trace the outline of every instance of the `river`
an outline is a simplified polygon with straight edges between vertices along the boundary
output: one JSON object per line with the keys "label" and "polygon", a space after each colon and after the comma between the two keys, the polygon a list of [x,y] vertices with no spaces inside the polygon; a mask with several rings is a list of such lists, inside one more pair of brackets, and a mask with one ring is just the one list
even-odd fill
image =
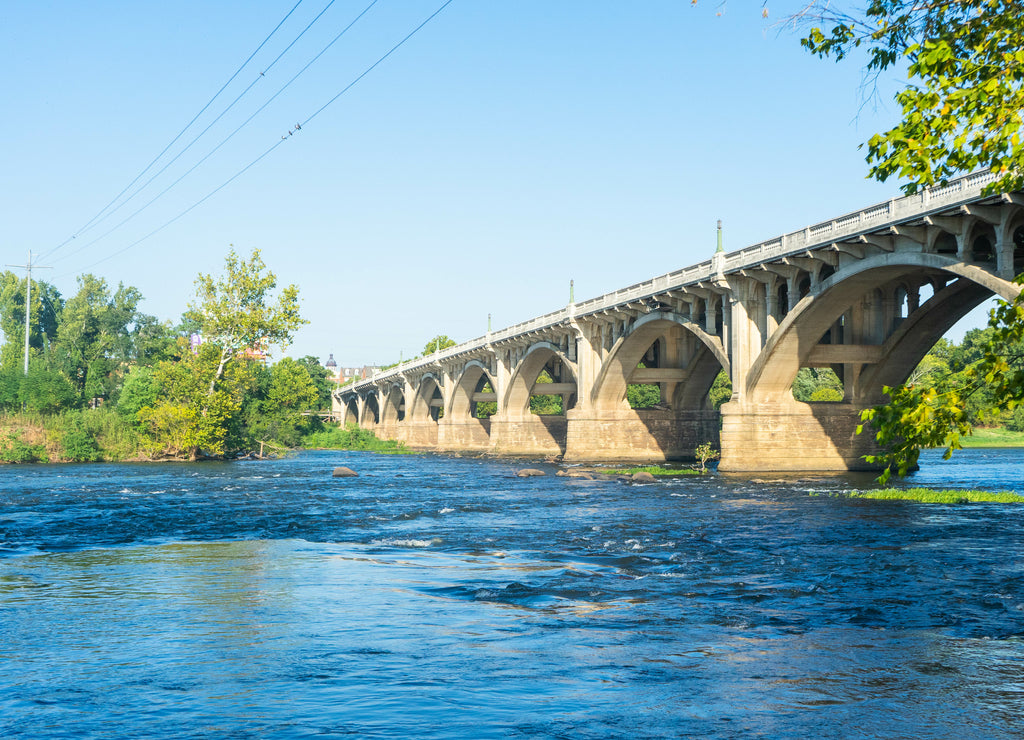
{"label": "river", "polygon": [[[0,469],[0,738],[736,738],[1020,738],[1024,733],[1024,507],[996,504],[936,505],[858,500],[829,495],[872,484],[869,476],[707,476],[641,485],[553,477],[516,479],[513,461],[311,451],[271,462],[6,466]],[[927,452],[912,485],[1023,490],[1024,451],[965,450],[946,463]],[[357,469],[359,478],[332,479],[337,464]]]}

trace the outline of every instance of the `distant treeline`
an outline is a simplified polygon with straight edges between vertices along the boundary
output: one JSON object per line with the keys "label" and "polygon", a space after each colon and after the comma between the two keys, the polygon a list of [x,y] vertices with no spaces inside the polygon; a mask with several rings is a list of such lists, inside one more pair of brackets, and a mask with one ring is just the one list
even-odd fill
{"label": "distant treeline", "polygon": [[65,461],[229,457],[259,449],[260,441],[274,449],[299,446],[305,436],[321,430],[320,412],[330,411],[330,375],[313,356],[265,363],[267,345],[286,343],[303,320],[298,315],[298,290],[290,285],[271,298],[277,282],[255,251],[247,261],[229,253],[223,278],[200,275],[196,282],[196,298],[176,325],[139,312],[142,295],[137,289],[120,285],[113,289],[92,274],[78,277],[78,293],[66,299],[50,284],[32,281],[28,370],[24,372],[25,280],[9,272],[0,273],[0,324],[5,340],[0,349],[0,461],[19,462],[38,460]]}

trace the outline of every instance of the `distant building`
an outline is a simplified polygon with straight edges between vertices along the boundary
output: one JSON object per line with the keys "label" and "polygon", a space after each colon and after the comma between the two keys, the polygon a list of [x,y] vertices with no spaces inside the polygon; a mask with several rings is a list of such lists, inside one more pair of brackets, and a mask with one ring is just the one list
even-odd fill
{"label": "distant building", "polygon": [[346,384],[354,380],[363,380],[369,377],[380,368],[374,366],[352,367],[340,367],[335,360],[334,361],[333,352],[323,366],[330,374],[328,380],[337,384],[342,385]]}

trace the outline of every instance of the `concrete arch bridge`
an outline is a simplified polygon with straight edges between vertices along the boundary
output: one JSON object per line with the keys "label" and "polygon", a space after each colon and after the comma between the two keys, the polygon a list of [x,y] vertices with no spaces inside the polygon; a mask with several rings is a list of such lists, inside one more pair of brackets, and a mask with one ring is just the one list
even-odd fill
{"label": "concrete arch bridge", "polygon": [[[383,371],[334,392],[334,417],[419,448],[530,456],[557,456],[580,461],[655,461],[692,458],[697,445],[709,441],[721,449],[721,471],[782,471],[866,469],[862,456],[875,450],[871,434],[855,435],[860,411],[884,401],[882,386],[904,383],[926,351],[962,317],[993,294],[1011,300],[1021,289],[1011,279],[1024,270],[1024,194],[981,195],[991,176],[984,172],[953,181],[948,186],[893,200],[709,260],[510,327]],[[843,384],[841,402],[799,403],[790,391],[800,368],[832,368]],[[709,390],[722,369],[732,378],[732,397],[717,411],[709,400]],[[645,386],[652,401],[646,409],[631,408],[626,395],[630,385]]]}

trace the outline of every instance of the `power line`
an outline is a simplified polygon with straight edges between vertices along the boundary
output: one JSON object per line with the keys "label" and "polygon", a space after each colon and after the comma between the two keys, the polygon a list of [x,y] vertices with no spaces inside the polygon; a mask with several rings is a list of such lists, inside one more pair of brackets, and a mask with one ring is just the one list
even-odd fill
{"label": "power line", "polygon": [[[255,85],[264,79],[266,75],[277,63],[334,4],[337,0],[330,0],[324,8],[305,27],[271,63],[259,73],[251,83],[240,93],[201,131],[183,148],[172,158],[167,162],[143,184],[114,208],[109,211],[96,221],[96,219],[87,226],[79,230],[78,235],[81,235],[85,231],[97,226],[125,206],[144,190],[169,168],[191,149],[193,145],[221,120],[244,96],[250,92]],[[132,214],[129,218],[119,224],[109,231],[96,239],[98,240],[103,238],[132,218],[155,201],[155,199],[148,203],[141,209]],[[204,162],[214,152],[211,152],[197,164]],[[218,149],[228,140],[227,139],[216,147],[213,151]],[[157,196],[158,198],[168,191],[166,189]],[[186,175],[195,169],[195,166],[185,173]],[[84,246],[84,248],[96,242],[95,240]],[[183,178],[180,178],[171,185],[177,184]],[[82,250],[80,249],[70,254],[74,254]],[[378,1],[374,0],[370,7]],[[228,137],[231,138],[237,130]],[[251,121],[251,116],[246,122]],[[120,194],[123,195],[127,188]],[[362,17],[365,12],[358,17]]]}
{"label": "power line", "polygon": [[140,179],[150,170],[153,166],[185,133],[213,103],[276,33],[301,4],[304,0],[299,0],[259,45],[210,99],[188,123],[154,159],[126,185],[122,191],[70,237],[44,254],[42,258],[49,256],[77,237],[82,232],[90,227]]}
{"label": "power line", "polygon": [[[65,254],[65,258],[73,256],[108,236],[146,209],[203,164],[243,129],[301,76],[380,1],[372,0],[357,16],[308,62],[254,112],[196,163],[146,203],[110,229],[72,252]],[[141,188],[117,208],[124,205],[143,189],[183,154],[184,150],[166,165]],[[331,0],[327,7],[304,29],[303,33],[326,11],[335,0]],[[217,121],[213,121],[199,136],[206,132]],[[186,147],[186,151],[199,138],[198,136]],[[271,65],[275,64],[280,59],[280,55]]]}
{"label": "power line", "polygon": [[[80,269],[87,270],[127,251],[150,238],[177,221],[208,200],[227,186],[270,154],[278,147],[310,122],[340,98],[414,36],[455,0],[447,0],[442,5],[354,79],[338,93],[303,121],[297,124],[277,141],[255,159],[202,198],[160,226],[121,249],[106,256]],[[260,111],[285,89],[283,88],[262,106]],[[326,49],[316,56],[309,64],[316,60]],[[378,1],[374,1],[363,13],[363,14]],[[353,21],[345,30],[351,27],[356,21]],[[295,80],[294,76],[285,87]],[[226,138],[217,148],[227,141]],[[198,163],[193,168],[205,160],[205,158]],[[335,40],[343,34],[343,30]],[[239,129],[231,134],[232,137]],[[65,273],[62,277],[71,273]],[[171,187],[177,183],[172,183]]]}
{"label": "power line", "polygon": [[403,45],[455,0],[447,0],[418,26],[363,72],[337,94],[301,123],[306,125],[355,85],[391,55],[395,51]]}

